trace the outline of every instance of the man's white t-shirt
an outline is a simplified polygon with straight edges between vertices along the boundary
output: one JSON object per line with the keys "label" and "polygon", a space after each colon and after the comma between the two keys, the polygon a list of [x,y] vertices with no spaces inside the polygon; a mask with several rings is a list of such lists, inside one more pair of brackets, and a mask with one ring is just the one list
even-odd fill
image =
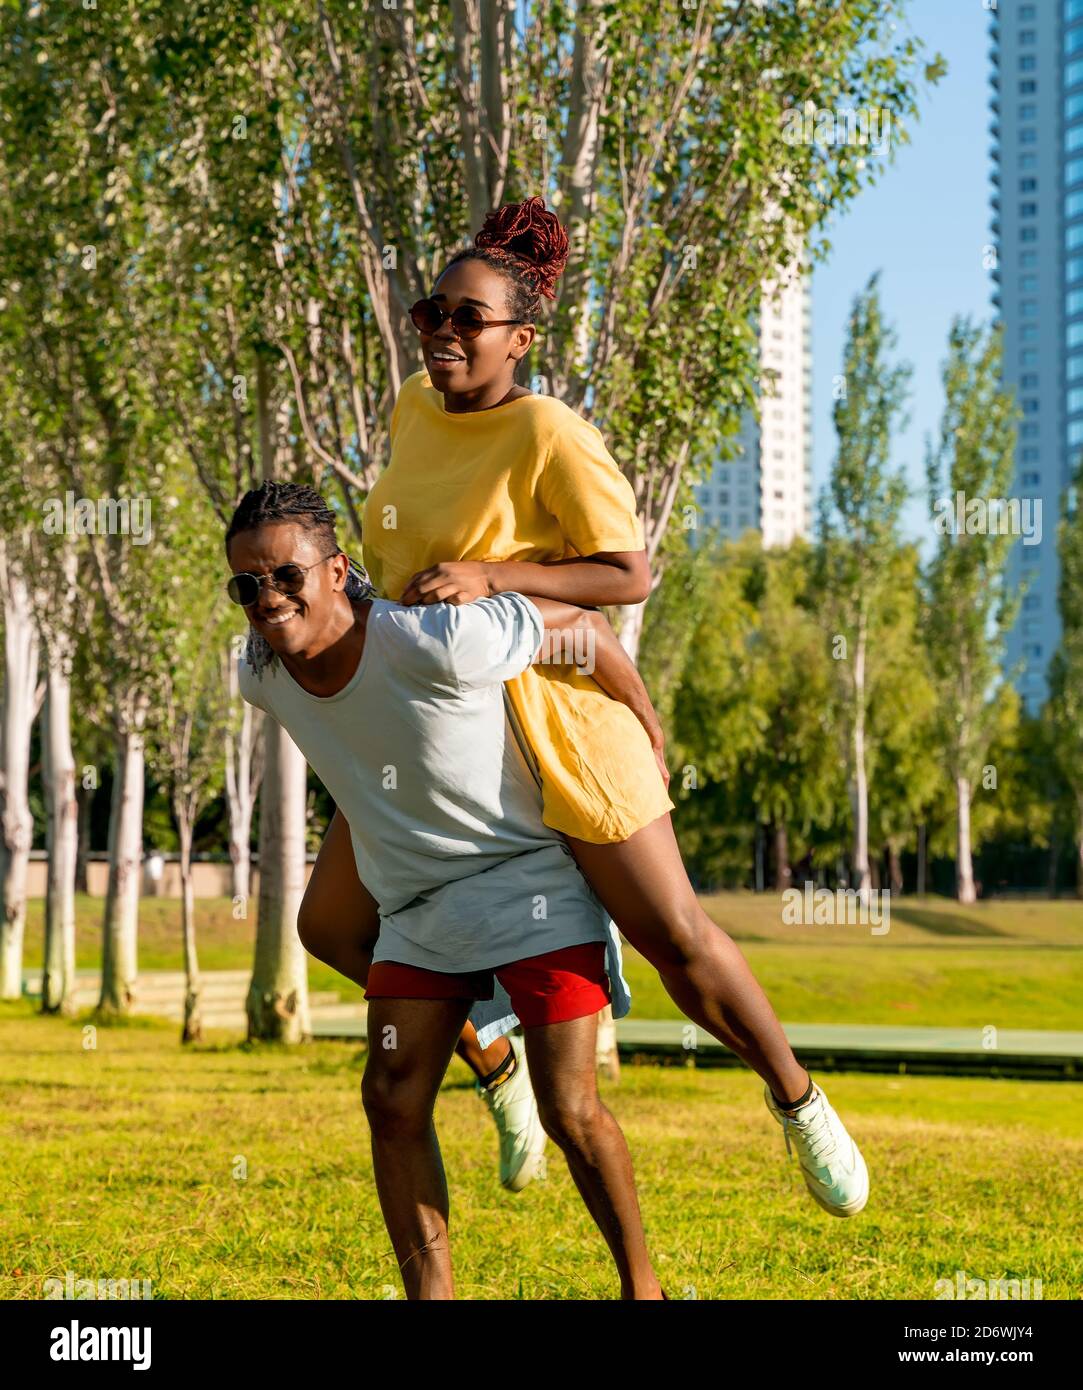
{"label": "man's white t-shirt", "polygon": [[450,973],[487,969],[568,946],[603,940],[608,944],[614,1015],[628,1010],[627,988],[620,976],[619,936],[560,835],[543,823],[540,786],[509,720],[502,683],[529,667],[545,633],[542,615],[530,600],[514,591],[465,604],[404,605],[386,600],[372,600],[361,661],[344,689],[325,698],[304,691],[278,660],[258,675],[241,659],[238,675],[242,697],[269,713],[289,732],[349,823],[359,877],[378,902],[382,924],[373,960],[391,960]]}

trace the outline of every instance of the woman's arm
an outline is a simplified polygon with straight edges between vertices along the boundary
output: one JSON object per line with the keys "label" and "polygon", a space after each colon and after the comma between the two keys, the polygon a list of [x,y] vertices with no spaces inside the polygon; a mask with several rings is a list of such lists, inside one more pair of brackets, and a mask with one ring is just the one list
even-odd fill
{"label": "woman's arm", "polygon": [[406,605],[444,601],[461,604],[509,590],[577,605],[635,604],[646,600],[651,590],[650,569],[645,550],[620,552],[602,552],[584,557],[571,557],[548,562],[509,561],[505,562],[462,561],[441,563],[415,574],[405,587],[399,601]]}
{"label": "woman's arm", "polygon": [[671,778],[664,757],[664,732],[639,673],[603,614],[543,596],[527,594],[544,618],[546,637],[535,660],[544,663],[573,664],[592,677],[604,692],[630,708],[647,732],[666,786]]}

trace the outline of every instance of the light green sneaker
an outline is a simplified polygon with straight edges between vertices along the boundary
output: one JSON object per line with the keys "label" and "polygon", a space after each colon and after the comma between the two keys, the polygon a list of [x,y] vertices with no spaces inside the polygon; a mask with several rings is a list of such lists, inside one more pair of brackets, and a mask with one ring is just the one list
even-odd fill
{"label": "light green sneaker", "polygon": [[545,1149],[547,1137],[541,1123],[528,1069],[523,1039],[511,1034],[508,1039],[515,1053],[517,1065],[513,1075],[492,1091],[482,1091],[479,1084],[477,1088],[492,1113],[500,1138],[500,1180],[503,1187],[514,1192],[522,1191],[531,1181],[545,1173]]}
{"label": "light green sneaker", "polygon": [[795,1145],[806,1185],[813,1198],[827,1211],[839,1217],[853,1216],[865,1208],[869,1193],[869,1177],[863,1157],[821,1088],[814,1084],[813,1097],[795,1112],[787,1113],[779,1108],[769,1088],[764,1088],[767,1108],[783,1127],[788,1154],[792,1153],[791,1136]]}

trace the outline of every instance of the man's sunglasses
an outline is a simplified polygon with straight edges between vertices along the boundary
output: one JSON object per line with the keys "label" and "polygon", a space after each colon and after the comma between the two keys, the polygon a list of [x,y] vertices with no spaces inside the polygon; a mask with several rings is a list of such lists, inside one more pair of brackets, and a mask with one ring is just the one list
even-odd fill
{"label": "man's sunglasses", "polygon": [[528,322],[521,319],[495,320],[485,320],[477,308],[467,305],[462,305],[449,312],[431,299],[420,299],[410,309],[410,319],[420,334],[430,336],[438,331],[446,319],[450,319],[453,332],[459,339],[468,340],[476,338],[484,328],[491,326],[502,326]]}
{"label": "man's sunglasses", "polygon": [[342,552],[338,550],[305,567],[292,562],[276,567],[269,575],[257,575],[245,572],[234,574],[226,585],[228,596],[236,604],[247,607],[257,602],[262,584],[267,581],[273,589],[286,595],[296,595],[304,587],[306,572]]}

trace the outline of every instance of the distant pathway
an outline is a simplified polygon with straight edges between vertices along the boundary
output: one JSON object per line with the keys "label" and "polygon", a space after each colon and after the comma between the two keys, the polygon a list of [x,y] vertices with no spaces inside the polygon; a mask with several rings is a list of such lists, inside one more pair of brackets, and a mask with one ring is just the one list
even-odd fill
{"label": "distant pathway", "polygon": [[[799,1060],[808,1067],[826,1070],[1016,1076],[1083,1081],[1083,1032],[1061,1031],[849,1025],[783,1024],[785,1032]],[[630,1019],[616,1023],[619,1052],[624,1057],[710,1066],[741,1065],[733,1054],[701,1029],[680,1020]],[[245,1001],[250,971],[203,971],[203,1023],[207,1029],[246,1031]],[[320,1039],[365,1040],[366,1004],[342,1002],[337,992],[313,992],[309,995],[313,1038]],[[138,976],[134,1012],[181,1021],[183,1011],[184,973],[151,970]],[[76,1008],[93,1008],[99,997],[100,975],[94,971],[79,971]],[[40,995],[40,971],[24,974],[24,994]]]}

